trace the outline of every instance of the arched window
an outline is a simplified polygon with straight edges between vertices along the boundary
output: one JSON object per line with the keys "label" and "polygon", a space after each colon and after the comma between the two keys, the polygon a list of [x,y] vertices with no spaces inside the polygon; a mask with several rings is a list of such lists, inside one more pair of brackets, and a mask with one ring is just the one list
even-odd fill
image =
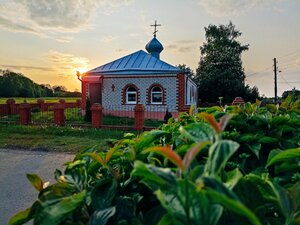
{"label": "arched window", "polygon": [[136,104],[137,102],[137,91],[135,87],[131,86],[127,88],[126,91],[126,103],[129,104]]}
{"label": "arched window", "polygon": [[151,104],[162,104],[163,100],[163,92],[161,88],[157,86],[154,86],[151,90]]}

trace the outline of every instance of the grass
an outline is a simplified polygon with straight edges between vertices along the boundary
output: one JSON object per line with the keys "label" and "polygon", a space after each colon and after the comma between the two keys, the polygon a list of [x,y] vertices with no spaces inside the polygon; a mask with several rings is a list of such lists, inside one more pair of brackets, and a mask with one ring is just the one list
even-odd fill
{"label": "grass", "polygon": [[[16,102],[17,103],[23,103],[25,99],[27,103],[36,103],[37,101],[37,99],[41,99],[45,100],[46,103],[55,103],[59,101],[59,99],[63,99],[67,102],[76,102],[77,99],[81,99],[80,98],[70,97],[59,97],[61,98],[55,97],[50,97],[32,98],[26,98],[10,97],[13,98]],[[0,98],[0,104],[5,104],[8,98]]]}
{"label": "grass", "polygon": [[127,131],[113,130],[104,130],[88,128],[61,127],[51,126],[25,126],[9,124],[0,124],[0,148],[12,148],[32,150],[40,150],[60,152],[70,152],[75,153],[80,151],[84,149],[90,148],[96,146],[103,149],[107,148],[107,144],[113,140],[111,139],[121,139]]}

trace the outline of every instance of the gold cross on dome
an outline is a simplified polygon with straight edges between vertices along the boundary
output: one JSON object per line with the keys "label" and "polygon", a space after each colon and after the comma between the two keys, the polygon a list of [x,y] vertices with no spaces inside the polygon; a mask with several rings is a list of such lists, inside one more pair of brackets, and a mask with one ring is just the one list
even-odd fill
{"label": "gold cross on dome", "polygon": [[157,22],[155,19],[155,24],[149,26],[154,26],[154,30],[153,34],[155,38],[156,37],[156,33],[159,31],[155,28],[157,28],[157,26],[161,26],[161,24],[157,24]]}

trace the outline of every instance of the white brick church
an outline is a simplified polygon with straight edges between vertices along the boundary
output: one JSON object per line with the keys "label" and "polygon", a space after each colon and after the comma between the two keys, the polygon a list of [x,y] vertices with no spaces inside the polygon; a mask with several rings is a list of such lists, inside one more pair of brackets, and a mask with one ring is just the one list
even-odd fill
{"label": "white brick church", "polygon": [[162,112],[157,114],[157,118],[163,116],[167,109],[175,116],[182,111],[187,111],[191,105],[196,105],[197,99],[197,86],[186,74],[177,67],[171,65],[165,62],[160,59],[160,54],[163,50],[163,47],[156,37],[156,29],[153,38],[147,43],[145,47],[147,51],[141,50],[135,52],[93,69],[85,73],[82,79],[82,97],[83,107],[85,107],[85,101],[89,98],[92,103],[100,103],[104,109],[113,109],[115,115],[121,114],[124,111],[133,111],[136,104],[143,104],[146,112],[151,111]]}

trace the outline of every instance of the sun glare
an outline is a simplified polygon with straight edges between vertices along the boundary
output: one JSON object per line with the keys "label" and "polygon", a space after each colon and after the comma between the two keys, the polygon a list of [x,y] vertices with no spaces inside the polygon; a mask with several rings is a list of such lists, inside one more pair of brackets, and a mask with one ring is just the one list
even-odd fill
{"label": "sun glare", "polygon": [[81,73],[79,74],[82,74],[86,72],[87,70],[87,68],[85,67],[80,67],[82,68],[78,68],[75,70]]}

